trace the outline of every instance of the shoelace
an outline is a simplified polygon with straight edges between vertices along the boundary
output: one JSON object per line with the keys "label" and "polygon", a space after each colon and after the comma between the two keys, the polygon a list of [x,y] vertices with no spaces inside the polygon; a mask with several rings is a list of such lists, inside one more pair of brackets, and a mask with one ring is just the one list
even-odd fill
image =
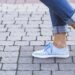
{"label": "shoelace", "polygon": [[[44,52],[48,52],[48,48],[50,48],[51,47],[51,49],[52,49],[51,43],[49,43],[45,46]],[[52,51],[52,50],[51,51]]]}

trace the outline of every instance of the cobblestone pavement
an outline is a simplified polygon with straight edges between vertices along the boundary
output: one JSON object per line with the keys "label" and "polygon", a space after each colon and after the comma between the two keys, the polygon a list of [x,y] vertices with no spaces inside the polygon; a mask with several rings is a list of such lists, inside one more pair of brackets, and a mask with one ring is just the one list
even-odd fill
{"label": "cobblestone pavement", "polygon": [[[0,0],[0,3],[4,4],[5,3],[10,4],[8,3],[13,4],[19,4],[32,3],[39,3],[41,1],[39,0]],[[70,1],[74,3],[75,3],[75,0],[68,0]]]}
{"label": "cobblestone pavement", "polygon": [[68,30],[70,31],[67,36],[67,43],[70,49],[70,57],[66,59],[59,59],[55,58],[43,59],[42,60],[37,58],[33,58],[31,55],[34,50],[36,50],[43,49],[43,48],[48,42],[52,42],[53,38],[52,31],[52,26],[49,13],[48,8],[42,4],[36,4],[14,5],[10,5],[2,4],[4,5],[0,5],[0,75],[75,75],[75,34],[75,29],[74,31],[71,27],[67,26]]}

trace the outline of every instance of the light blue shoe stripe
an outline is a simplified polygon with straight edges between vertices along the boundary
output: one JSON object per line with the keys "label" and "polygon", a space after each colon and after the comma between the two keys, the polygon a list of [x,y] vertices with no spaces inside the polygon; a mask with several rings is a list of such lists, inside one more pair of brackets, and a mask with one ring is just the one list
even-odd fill
{"label": "light blue shoe stripe", "polygon": [[[45,47],[44,51],[48,53],[49,54],[53,53],[52,52],[52,44],[50,43],[48,43]],[[49,50],[48,49],[50,49],[50,53]]]}

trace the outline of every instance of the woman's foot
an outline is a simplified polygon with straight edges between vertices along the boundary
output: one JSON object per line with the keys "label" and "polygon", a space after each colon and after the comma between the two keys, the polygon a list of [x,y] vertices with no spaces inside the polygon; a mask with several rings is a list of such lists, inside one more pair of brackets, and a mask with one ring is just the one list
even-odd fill
{"label": "woman's foot", "polygon": [[69,49],[67,45],[66,44],[66,34],[64,33],[60,33],[62,34],[55,34],[54,37],[54,42],[53,43],[49,43],[45,48],[41,50],[35,51],[32,53],[32,56],[40,58],[47,58],[52,57],[65,58],[69,57]]}
{"label": "woman's foot", "polygon": [[69,57],[69,47],[67,46],[63,48],[57,48],[56,45],[55,47],[53,43],[49,43],[49,44],[45,46],[46,47],[40,50],[35,50],[32,54],[33,57],[42,58],[54,58],[52,57],[61,58],[65,58]]}

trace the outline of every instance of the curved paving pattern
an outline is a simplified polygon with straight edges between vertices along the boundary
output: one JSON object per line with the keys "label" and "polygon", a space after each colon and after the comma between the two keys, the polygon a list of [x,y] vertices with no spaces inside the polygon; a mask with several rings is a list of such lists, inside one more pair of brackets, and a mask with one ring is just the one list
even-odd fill
{"label": "curved paving pattern", "polygon": [[37,58],[33,58],[31,55],[34,50],[38,50],[43,48],[48,42],[52,42],[53,37],[52,32],[52,24],[50,18],[49,12],[47,7],[45,5],[41,4],[27,4],[23,5],[23,4],[18,5],[8,4],[1,4],[0,7],[0,75],[75,75],[75,34],[75,30],[74,30],[68,26],[67,27],[70,32],[68,33],[67,38],[67,43],[70,49],[70,57],[66,59],[59,59],[55,58],[43,59],[42,60]]}

